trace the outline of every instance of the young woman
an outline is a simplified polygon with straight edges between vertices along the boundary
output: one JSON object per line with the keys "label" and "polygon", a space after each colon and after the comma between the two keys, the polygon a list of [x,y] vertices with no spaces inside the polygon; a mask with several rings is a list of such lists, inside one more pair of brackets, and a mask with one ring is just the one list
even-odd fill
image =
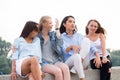
{"label": "young woman", "polygon": [[[75,24],[75,18],[72,16],[66,16],[63,20],[60,27],[60,32],[62,33],[63,43],[62,49],[64,58],[64,62],[68,65],[70,69],[73,68],[74,68],[78,75],[80,79],[81,80],[85,80],[85,78],[82,62],[83,62],[83,58],[80,57],[82,57],[80,51],[81,50],[82,50],[81,46],[83,38],[84,38],[84,36],[78,33],[77,34],[76,28],[77,28]],[[88,50],[87,48],[86,46],[86,50]],[[83,50],[82,52],[84,52]],[[94,52],[94,49],[93,50]]]}
{"label": "young woman", "polygon": [[59,25],[57,19],[56,22],[56,26],[55,24],[56,30],[56,32],[52,31],[54,32],[51,32],[53,26],[52,22],[52,18],[49,16],[44,16],[40,19],[39,26],[39,32],[40,30],[38,37],[40,38],[42,50],[42,71],[46,73],[49,73],[55,76],[55,80],[70,80],[70,74],[69,69],[67,65],[61,62],[62,61],[61,57],[62,59],[61,53],[62,55],[61,46],[63,42],[62,43],[62,38],[61,38],[58,25]]}
{"label": "young woman", "polygon": [[86,28],[86,34],[89,39],[90,39],[91,43],[91,45],[92,45],[97,48],[98,53],[95,54],[95,53],[90,52],[90,60],[91,68],[94,69],[100,69],[100,80],[110,80],[110,76],[111,72],[110,73],[111,63],[110,56],[108,55],[110,55],[106,50],[105,35],[105,30],[101,27],[100,23],[96,20],[90,20],[87,25]]}
{"label": "young woman", "polygon": [[19,38],[15,39],[13,46],[14,46],[13,53],[14,51],[12,58],[12,71],[11,76],[12,80],[16,80],[17,74],[24,78],[28,76],[29,76],[29,80],[41,80],[41,70],[40,66],[41,60],[41,55],[40,42],[39,38],[37,38],[38,32],[37,23],[30,21],[28,21],[25,25]]}

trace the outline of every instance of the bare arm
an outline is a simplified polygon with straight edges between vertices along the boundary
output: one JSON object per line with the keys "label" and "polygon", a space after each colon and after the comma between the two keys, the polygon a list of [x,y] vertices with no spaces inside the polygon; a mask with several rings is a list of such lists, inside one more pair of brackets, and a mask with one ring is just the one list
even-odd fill
{"label": "bare arm", "polygon": [[57,37],[60,37],[60,32],[59,27],[59,23],[58,19],[56,19],[55,24],[56,33]]}
{"label": "bare arm", "polygon": [[101,44],[103,57],[102,59],[102,63],[106,63],[108,60],[106,56],[106,47],[105,36],[102,34],[100,34]]}
{"label": "bare arm", "polygon": [[12,67],[11,76],[12,80],[16,80],[17,76],[16,69],[16,60],[12,60]]}
{"label": "bare arm", "polygon": [[102,34],[100,34],[101,44],[102,48],[102,52],[103,56],[106,56],[106,47],[105,36]]}

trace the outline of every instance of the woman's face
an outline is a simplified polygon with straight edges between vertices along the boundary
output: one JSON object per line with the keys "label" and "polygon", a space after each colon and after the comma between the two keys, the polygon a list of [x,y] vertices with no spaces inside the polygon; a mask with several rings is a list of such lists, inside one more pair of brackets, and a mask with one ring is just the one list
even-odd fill
{"label": "woman's face", "polygon": [[98,25],[95,21],[91,21],[88,25],[87,27],[89,32],[95,33],[96,32],[98,28]]}
{"label": "woman's face", "polygon": [[67,22],[62,24],[65,26],[66,30],[70,30],[71,31],[75,30],[76,26],[75,28],[76,24],[75,26],[75,19],[71,17],[69,17],[67,21],[65,21]]}
{"label": "woman's face", "polygon": [[44,28],[48,30],[49,31],[51,31],[53,26],[52,19],[50,18],[48,18],[44,25]]}
{"label": "woman's face", "polygon": [[33,38],[37,37],[38,33],[38,32],[34,30],[28,35],[32,38]]}

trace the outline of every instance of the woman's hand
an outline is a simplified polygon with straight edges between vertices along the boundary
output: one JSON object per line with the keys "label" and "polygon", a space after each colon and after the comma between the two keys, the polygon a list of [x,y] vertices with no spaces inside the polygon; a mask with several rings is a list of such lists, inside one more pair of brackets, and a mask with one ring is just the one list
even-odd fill
{"label": "woman's hand", "polygon": [[98,52],[95,53],[96,57],[94,60],[95,65],[98,69],[99,68],[102,66],[102,63]]}
{"label": "woman's hand", "polygon": [[107,63],[107,61],[110,61],[105,57],[102,58],[102,63],[105,64],[103,63]]}
{"label": "woman's hand", "polygon": [[13,45],[11,49],[13,53],[17,51],[19,49],[14,46]]}
{"label": "woman's hand", "polygon": [[12,72],[11,75],[11,80],[16,80],[17,76],[18,76],[16,72]]}
{"label": "woman's hand", "polygon": [[101,62],[100,57],[96,57],[94,60],[95,65],[98,69],[99,68],[102,66]]}
{"label": "woman's hand", "polygon": [[72,50],[76,53],[78,53],[80,50],[81,49],[80,46],[74,45],[72,45]]}

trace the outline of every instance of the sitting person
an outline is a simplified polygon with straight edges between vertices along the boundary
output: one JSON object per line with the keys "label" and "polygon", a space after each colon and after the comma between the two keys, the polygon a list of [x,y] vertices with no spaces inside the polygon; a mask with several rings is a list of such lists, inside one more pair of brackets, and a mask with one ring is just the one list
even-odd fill
{"label": "sitting person", "polygon": [[[60,31],[62,35],[63,41],[62,49],[64,61],[72,71],[73,73],[73,71],[77,73],[80,80],[85,80],[85,76],[84,71],[83,62],[86,61],[85,58],[89,53],[90,47],[89,43],[87,42],[88,45],[86,45],[86,41],[90,41],[87,39],[84,40],[84,36],[81,34],[77,33],[76,29],[77,29],[75,22],[75,18],[72,16],[66,16],[62,21],[60,28]],[[86,63],[85,67],[87,65]],[[81,49],[84,48],[86,49]]]}
{"label": "sitting person", "polygon": [[38,32],[37,23],[30,21],[28,21],[25,25],[19,38],[15,39],[13,46],[13,52],[14,52],[12,56],[12,69],[11,76],[12,80],[16,80],[17,76],[18,75],[19,75],[24,78],[28,76],[29,78],[29,80],[42,80],[41,77],[41,69],[40,65],[41,61],[41,55],[40,42],[39,38],[37,38]]}
{"label": "sitting person", "polygon": [[112,65],[111,58],[110,60],[110,55],[106,50],[105,35],[105,30],[101,27],[100,23],[96,20],[90,20],[87,25],[86,28],[86,33],[87,39],[88,37],[92,46],[96,47],[97,51],[97,53],[90,52],[90,64],[92,69],[100,69],[100,80],[110,80],[111,74],[111,69],[110,69]]}
{"label": "sitting person", "polygon": [[56,29],[56,33],[55,31],[51,31],[53,26],[52,22],[52,18],[49,16],[43,16],[40,20],[39,24],[38,28],[39,26],[39,32],[38,36],[41,42],[42,58],[42,70],[43,72],[51,74],[55,76],[55,80],[70,80],[70,74],[68,66],[64,63],[63,62],[61,54],[62,54],[61,47],[62,43],[63,45],[62,39],[60,35],[59,28],[58,20],[56,20],[56,26],[55,24]]}

